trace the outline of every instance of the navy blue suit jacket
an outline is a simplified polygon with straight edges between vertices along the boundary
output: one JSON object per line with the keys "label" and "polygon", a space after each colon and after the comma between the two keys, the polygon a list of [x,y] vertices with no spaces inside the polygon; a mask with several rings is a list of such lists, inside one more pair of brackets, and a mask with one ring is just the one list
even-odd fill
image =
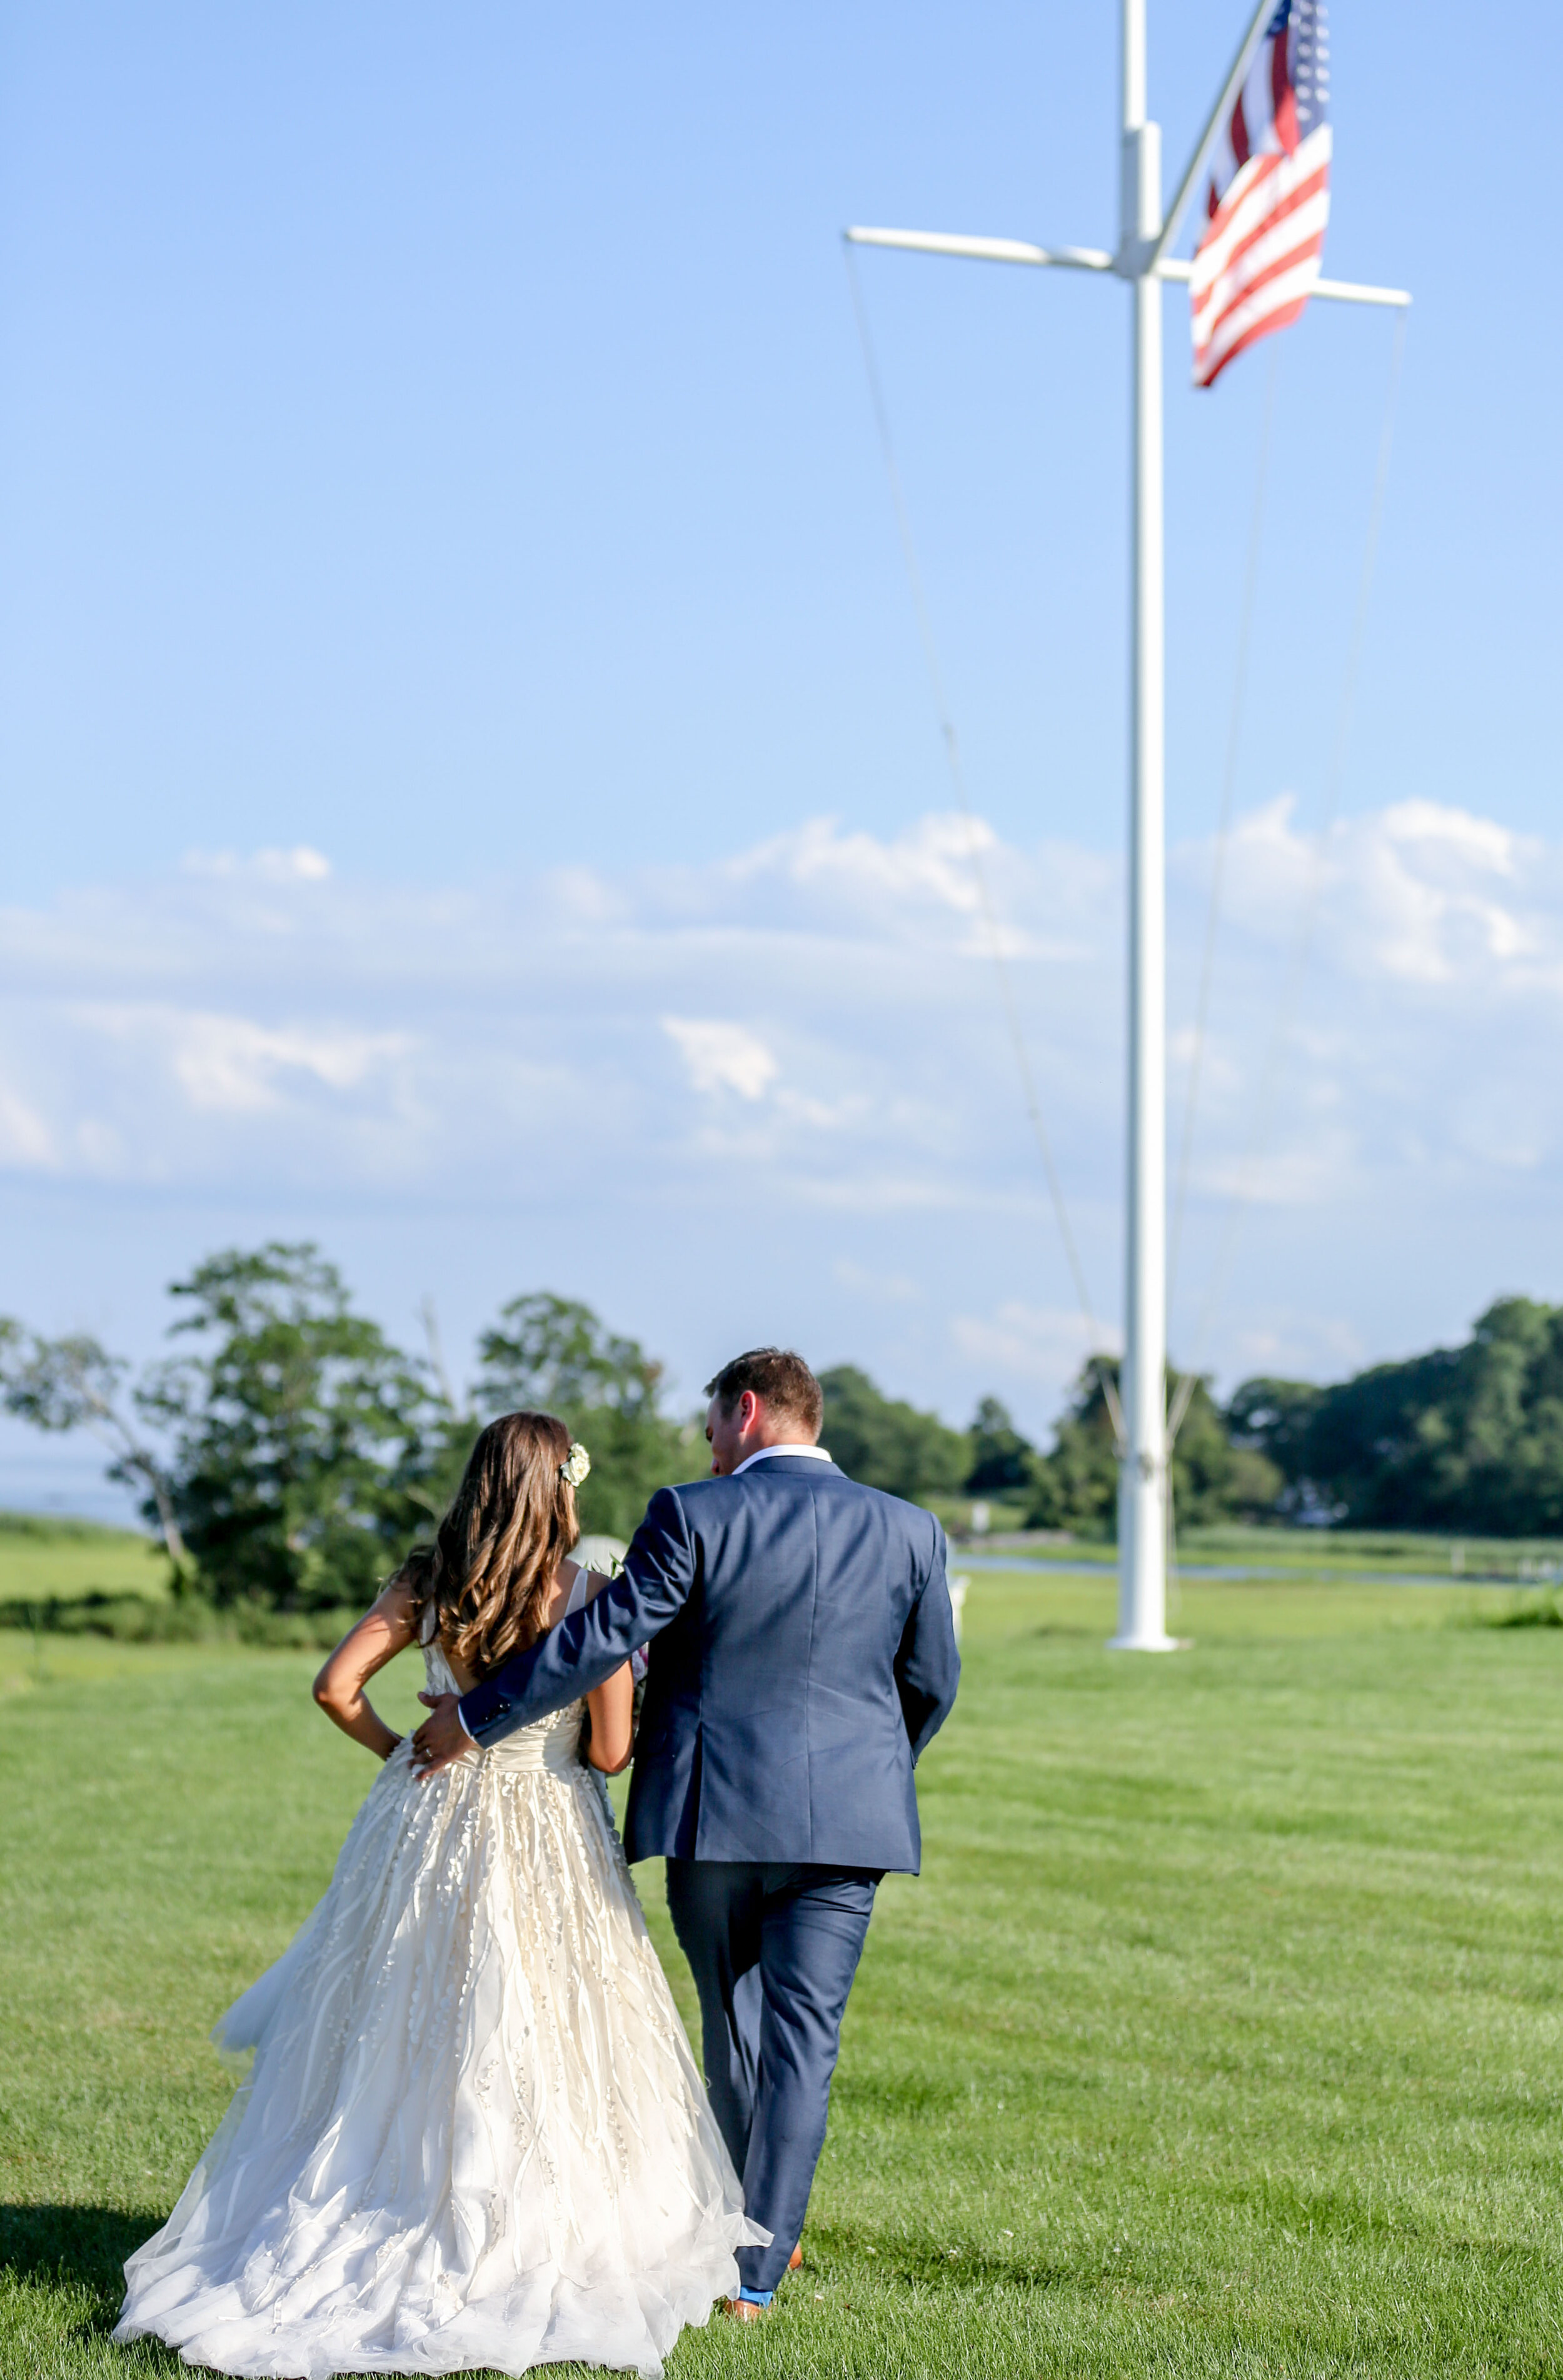
{"label": "navy blue suit jacket", "polygon": [[631,1861],[655,1855],[917,1871],[921,1855],[913,1764],[953,1706],[959,1673],[941,1526],[924,1510],[849,1480],[832,1463],[779,1452],[738,1475],[659,1491],[635,1536],[622,1574],[587,1605],[462,1698],[463,1721],[479,1742],[491,1742],[589,1692],[644,1644],[651,1650],[624,1834]]}

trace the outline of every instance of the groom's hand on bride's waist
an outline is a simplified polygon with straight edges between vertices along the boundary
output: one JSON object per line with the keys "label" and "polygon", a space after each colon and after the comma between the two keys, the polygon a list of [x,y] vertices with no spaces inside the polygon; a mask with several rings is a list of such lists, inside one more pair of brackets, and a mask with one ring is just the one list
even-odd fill
{"label": "groom's hand on bride's waist", "polygon": [[420,1724],[413,1738],[415,1776],[422,1784],[466,1753],[479,1748],[461,1719],[459,1696],[454,1694],[432,1694],[422,1691],[418,1699],[429,1708],[430,1716]]}

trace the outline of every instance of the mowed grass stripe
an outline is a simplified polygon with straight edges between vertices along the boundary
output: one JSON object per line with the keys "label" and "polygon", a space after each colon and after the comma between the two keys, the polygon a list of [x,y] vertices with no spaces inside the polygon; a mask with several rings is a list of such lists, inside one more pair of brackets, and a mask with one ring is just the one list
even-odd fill
{"label": "mowed grass stripe", "polygon": [[[686,2335],[672,2374],[1537,2374],[1563,2371],[1563,1633],[1477,1629],[1458,1590],[1184,1587],[1181,1622],[1195,1647],[1174,1660],[1121,1660],[1102,1652],[1112,1600],[1106,1586],[983,1573],[972,1581],[962,1704],[919,1773],[927,1853],[923,1879],[886,1881],[853,2006],[800,2276],[766,2325]],[[0,2307],[0,2371],[38,2375],[181,2369],[162,2350],[109,2347],[116,2260],[167,2208],[231,2087],[203,2037],[215,2014],[284,1944],[320,1890],[367,1779],[362,1755],[330,1733],[308,1702],[308,1656],[45,1645],[42,1674],[0,1705],[7,1853],[0,1893],[0,2128],[11,2280]],[[649,1866],[636,1875],[686,2018],[692,1999]],[[408,1670],[385,1697],[403,1721],[418,1681]]]}

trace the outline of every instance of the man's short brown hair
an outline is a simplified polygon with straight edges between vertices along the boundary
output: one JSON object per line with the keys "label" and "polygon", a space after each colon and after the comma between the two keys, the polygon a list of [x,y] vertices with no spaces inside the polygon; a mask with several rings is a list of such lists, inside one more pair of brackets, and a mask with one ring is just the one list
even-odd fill
{"label": "man's short brown hair", "polygon": [[729,1415],[745,1391],[751,1392],[776,1415],[786,1416],[817,1441],[823,1420],[823,1393],[818,1380],[800,1354],[771,1346],[750,1351],[729,1361],[706,1386],[705,1395],[717,1400],[723,1414]]}

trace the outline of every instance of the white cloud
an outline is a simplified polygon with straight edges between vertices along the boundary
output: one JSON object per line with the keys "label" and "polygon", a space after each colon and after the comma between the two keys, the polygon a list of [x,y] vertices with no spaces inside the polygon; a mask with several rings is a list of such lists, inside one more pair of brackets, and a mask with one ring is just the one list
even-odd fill
{"label": "white cloud", "polygon": [[1514,877],[1521,853],[1537,848],[1500,823],[1455,808],[1414,799],[1392,805],[1382,813],[1383,832],[1395,843],[1420,846],[1428,856],[1442,849],[1458,868]]}
{"label": "white cloud", "polygon": [[797,886],[829,892],[857,905],[865,912],[887,901],[896,905],[928,903],[963,916],[976,910],[980,899],[976,867],[997,845],[997,838],[987,822],[955,814],[935,815],[920,820],[903,835],[887,843],[862,832],[842,834],[831,820],[816,820],[772,840],[732,865],[735,877],[754,879],[781,873]]}
{"label": "white cloud", "polygon": [[[1050,1397],[1084,1354],[998,999],[963,820],[932,817],[887,840],[819,820],[706,864],[441,887],[345,881],[307,849],[192,867],[152,885],[79,887],[47,907],[0,912],[0,1176],[189,1191],[218,1200],[429,1201],[490,1198],[523,1218],[557,1195],[561,1148],[613,1154],[568,1178],[588,1245],[646,1255],[648,1214],[678,1214],[718,1247],[743,1212],[777,1278],[787,1267],[864,1318],[866,1351],[939,1377],[901,1385],[934,1402],[952,1364],[959,1389]],[[1241,1367],[1265,1337],[1279,1276],[1288,1316],[1331,1315],[1370,1349],[1418,1342],[1417,1303],[1460,1300],[1454,1323],[1500,1284],[1563,1293],[1539,1269],[1563,1162],[1563,855],[1472,813],[1412,800],[1339,822],[1320,847],[1282,798],[1239,820],[1230,844],[1173,1330],[1181,1359]],[[1121,1276],[1122,882],[1116,861],[1066,845],[1018,850],[978,830],[1032,1062],[1098,1312],[1111,1319]],[[1210,850],[1173,851],[1169,902],[1171,1154],[1177,1160]],[[1247,1206],[1229,1292],[1208,1348],[1190,1343],[1235,1193]],[[1283,1318],[1276,1342],[1330,1363],[1328,1335]],[[1300,977],[1290,961],[1311,900],[1313,939]]]}
{"label": "white cloud", "polygon": [[706,1094],[730,1089],[750,1102],[760,1099],[778,1072],[777,1061],[763,1042],[746,1028],[726,1021],[686,1019],[665,1015],[661,1026],[681,1050],[693,1087]]}
{"label": "white cloud", "polygon": [[41,1115],[22,1098],[7,1087],[0,1083],[0,1165],[42,1170],[52,1168],[57,1160],[54,1136]]}
{"label": "white cloud", "polygon": [[1296,826],[1296,802],[1286,795],[1247,815],[1234,829],[1227,864],[1227,912],[1238,931],[1277,941],[1294,941],[1306,916],[1327,961],[1367,978],[1393,978],[1431,984],[1495,982],[1494,969],[1510,971],[1510,981],[1527,979],[1536,967],[1554,976],[1562,958],[1559,855],[1491,820],[1423,801],[1408,801],[1336,823],[1322,844]]}
{"label": "white cloud", "polygon": [[194,851],[187,855],[182,866],[192,876],[224,878],[245,877],[265,883],[321,882],[332,875],[330,859],[311,846],[301,844],[288,849],[265,848],[245,857],[233,853],[205,854]]}
{"label": "white cloud", "polygon": [[145,1005],[85,1006],[79,1012],[81,1021],[121,1044],[142,1043],[158,1051],[194,1113],[243,1114],[285,1105],[288,1075],[309,1076],[331,1091],[344,1092],[359,1087],[371,1070],[414,1048],[411,1035],[362,1032],[322,1026],[270,1027],[238,1015]]}

